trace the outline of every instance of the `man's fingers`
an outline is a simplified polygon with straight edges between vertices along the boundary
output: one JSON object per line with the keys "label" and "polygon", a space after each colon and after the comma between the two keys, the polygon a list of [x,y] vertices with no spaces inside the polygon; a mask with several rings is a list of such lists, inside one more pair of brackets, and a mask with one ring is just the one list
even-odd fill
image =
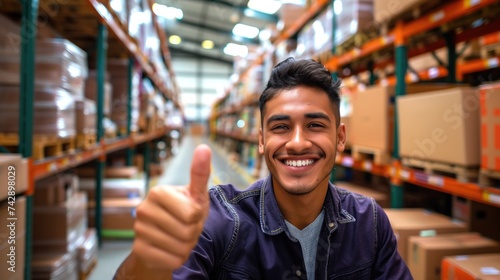
{"label": "man's fingers", "polygon": [[208,200],[208,192],[207,194],[208,181],[210,174],[211,155],[211,151],[209,147],[205,144],[201,144],[195,149],[192,161],[190,173],[190,183],[188,187],[189,193],[192,199],[202,205]]}

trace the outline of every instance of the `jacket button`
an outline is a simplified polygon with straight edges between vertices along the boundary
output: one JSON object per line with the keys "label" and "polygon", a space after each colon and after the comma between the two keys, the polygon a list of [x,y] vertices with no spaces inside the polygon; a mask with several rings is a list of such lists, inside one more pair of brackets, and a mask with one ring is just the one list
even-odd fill
{"label": "jacket button", "polygon": [[329,223],[328,227],[329,226],[331,228],[335,227],[334,226],[334,223]]}
{"label": "jacket button", "polygon": [[296,271],[296,275],[300,277],[302,273],[300,272],[302,271],[298,270]]}

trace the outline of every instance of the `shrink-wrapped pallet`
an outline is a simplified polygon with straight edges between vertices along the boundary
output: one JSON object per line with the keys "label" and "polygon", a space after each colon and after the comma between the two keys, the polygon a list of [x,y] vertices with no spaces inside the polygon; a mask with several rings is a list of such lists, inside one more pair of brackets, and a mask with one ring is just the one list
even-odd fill
{"label": "shrink-wrapped pallet", "polygon": [[[35,83],[36,87],[59,87],[65,89],[77,98],[82,98],[84,94],[84,90],[85,80],[88,74],[87,63],[87,56],[85,52],[69,41],[64,39],[38,39],[36,43],[35,64]],[[12,46],[6,45],[7,49],[0,50],[0,65],[3,65],[0,69],[0,84],[7,85],[20,85],[20,74],[21,61],[20,52],[12,52]]]}
{"label": "shrink-wrapped pallet", "polygon": [[96,124],[97,120],[96,118],[97,110],[95,101],[88,99],[78,100],[75,105],[76,111],[76,132],[79,134],[96,134]]}
{"label": "shrink-wrapped pallet", "polygon": [[[75,98],[66,90],[62,88],[52,87],[36,87],[34,94],[33,129],[33,134],[55,135],[59,137],[69,137],[74,136],[76,132],[75,121]],[[19,86],[0,86],[0,100],[3,100],[0,104],[0,132],[5,133],[18,133],[19,127],[19,110],[20,90]]]}

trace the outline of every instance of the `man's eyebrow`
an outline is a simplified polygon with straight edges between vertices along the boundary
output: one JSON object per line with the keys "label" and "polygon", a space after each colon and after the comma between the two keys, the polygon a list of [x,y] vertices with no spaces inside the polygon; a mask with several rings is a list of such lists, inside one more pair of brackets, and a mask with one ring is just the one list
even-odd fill
{"label": "man's eyebrow", "polygon": [[306,118],[311,119],[324,119],[330,121],[331,121],[330,117],[327,114],[319,112],[315,112],[313,113],[306,113],[305,116]]}
{"label": "man's eyebrow", "polygon": [[[329,121],[331,121],[330,117],[326,114],[321,112],[315,112],[313,113],[308,113],[304,114],[305,118],[310,119],[323,119]],[[289,120],[292,118],[288,115],[282,114],[278,114],[270,116],[266,122],[267,125],[275,121],[280,121]]]}
{"label": "man's eyebrow", "polygon": [[268,125],[272,122],[277,121],[290,120],[290,116],[289,115],[281,114],[278,114],[270,116],[266,122],[267,126]]}

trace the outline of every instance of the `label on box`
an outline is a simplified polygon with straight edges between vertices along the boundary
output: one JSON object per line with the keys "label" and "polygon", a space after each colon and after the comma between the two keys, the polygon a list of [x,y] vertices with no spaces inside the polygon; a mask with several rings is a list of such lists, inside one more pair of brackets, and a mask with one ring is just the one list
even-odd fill
{"label": "label on box", "polygon": [[373,167],[372,163],[368,161],[364,161],[363,164],[363,169],[366,171],[372,171]]}
{"label": "label on box", "polygon": [[342,165],[346,167],[352,167],[353,165],[353,159],[350,157],[343,157],[341,163],[342,161]]}
{"label": "label on box", "polygon": [[410,172],[406,170],[401,170],[400,173],[400,177],[405,180],[408,180],[410,177]]}
{"label": "label on box", "polygon": [[433,185],[441,187],[444,186],[444,178],[440,176],[436,176],[430,175],[428,178],[428,183]]}
{"label": "label on box", "polygon": [[438,77],[439,75],[439,69],[437,67],[433,67],[429,69],[428,68],[428,72],[429,78],[433,79]]}
{"label": "label on box", "polygon": [[494,68],[498,67],[499,63],[497,58],[491,58],[486,61],[486,67],[489,68]]}
{"label": "label on box", "polygon": [[431,23],[432,21],[433,23],[443,19],[445,17],[445,13],[442,9],[441,11],[439,11],[431,15],[430,19]]}
{"label": "label on box", "polygon": [[419,236],[422,237],[433,237],[437,235],[435,234],[437,234],[435,230],[423,230],[419,232]]}
{"label": "label on box", "polygon": [[481,267],[480,271],[481,271],[482,274],[487,275],[500,275],[500,270],[494,267]]}

